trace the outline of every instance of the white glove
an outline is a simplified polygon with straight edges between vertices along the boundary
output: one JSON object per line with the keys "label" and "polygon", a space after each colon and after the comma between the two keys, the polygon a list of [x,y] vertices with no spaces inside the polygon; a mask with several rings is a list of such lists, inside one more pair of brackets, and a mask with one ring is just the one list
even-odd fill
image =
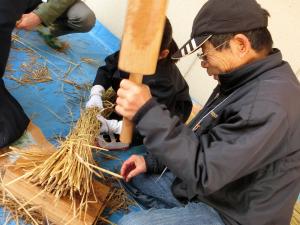
{"label": "white glove", "polygon": [[108,120],[103,117],[104,116],[98,115],[97,117],[98,119],[101,123],[100,133],[109,133],[120,134],[121,132],[122,126],[122,122],[124,121],[112,120]]}
{"label": "white glove", "polygon": [[86,104],[86,108],[98,107],[100,109],[104,108],[103,107],[102,99],[102,95],[105,89],[100,85],[94,85],[91,89],[90,96],[88,102]]}

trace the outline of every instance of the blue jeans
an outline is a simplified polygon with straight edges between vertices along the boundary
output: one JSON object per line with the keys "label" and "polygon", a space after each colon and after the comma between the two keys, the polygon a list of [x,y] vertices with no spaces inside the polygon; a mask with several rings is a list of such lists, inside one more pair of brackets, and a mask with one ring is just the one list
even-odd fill
{"label": "blue jeans", "polygon": [[122,217],[118,223],[120,225],[224,225],[224,224],[218,213],[212,207],[200,202],[190,202],[185,205],[179,202],[173,195],[171,191],[171,185],[175,177],[171,172],[167,171],[158,181],[158,175],[148,175],[146,174],[140,175],[134,178],[131,183],[123,183],[125,189],[137,202],[144,210],[136,212],[132,212]]}

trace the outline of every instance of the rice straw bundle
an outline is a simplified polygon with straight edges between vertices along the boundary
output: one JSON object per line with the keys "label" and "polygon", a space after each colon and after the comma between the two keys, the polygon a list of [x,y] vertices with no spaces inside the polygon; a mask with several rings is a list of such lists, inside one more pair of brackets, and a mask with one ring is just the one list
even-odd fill
{"label": "rice straw bundle", "polygon": [[[72,203],[73,216],[76,217],[78,216],[85,219],[89,203],[93,202],[96,198],[93,187],[93,176],[94,174],[101,178],[105,178],[101,172],[107,173],[118,178],[122,178],[121,176],[97,166],[92,155],[92,148],[98,148],[93,145],[99,132],[100,123],[96,116],[100,114],[105,117],[113,111],[113,104],[105,100],[104,109],[100,112],[98,108],[87,109],[82,113],[80,118],[77,122],[75,126],[65,140],[61,142],[58,151],[46,151],[42,149],[31,147],[30,150],[22,150],[14,147],[10,147],[12,151],[5,154],[13,157],[18,156],[16,164],[10,166],[16,169],[22,169],[25,174],[21,177],[28,180],[35,185],[39,186],[44,191],[50,192],[57,198],[66,197],[70,199]],[[22,201],[13,197],[17,201],[10,201],[16,205],[8,207],[8,201],[3,200],[2,205],[7,208],[11,209],[16,216],[20,218],[32,218],[36,220],[31,222],[38,225],[39,218],[43,218],[42,214],[28,216],[28,212],[24,210],[16,212],[15,209],[21,206],[17,203]],[[30,202],[26,202],[26,207],[35,207],[30,205]]]}
{"label": "rice straw bundle", "polygon": [[[15,169],[22,169],[23,172],[27,172],[30,171],[40,165],[54,153],[54,150],[44,149],[38,146],[32,146],[31,145],[29,149],[21,149],[14,147],[10,146],[9,149],[12,150],[2,155],[1,156],[1,157],[6,156],[8,156],[10,163],[10,164],[5,165],[4,164],[4,168],[8,168],[9,167]],[[15,160],[17,160],[16,164],[12,164]]]}
{"label": "rice straw bundle", "polygon": [[108,173],[115,176],[120,176],[111,172],[96,166],[92,154],[93,145],[100,128],[100,123],[96,116],[99,114],[99,109],[94,108],[90,109],[86,109],[82,114],[75,127],[61,144],[58,151],[43,151],[40,149],[32,148],[29,150],[22,150],[11,147],[12,151],[5,155],[18,155],[19,158],[15,165],[10,166],[16,169],[21,169],[26,173],[21,177],[28,180],[35,185],[39,186],[44,191],[50,192],[57,198],[66,197],[70,199],[72,203],[73,216],[85,219],[88,207],[88,203],[96,202],[96,198],[93,185],[93,174],[103,178],[101,171]]}
{"label": "rice straw bundle", "polygon": [[[99,112],[95,107],[84,111],[75,127],[67,137],[65,141],[61,143],[59,150],[55,152],[41,164],[36,166],[30,171],[26,173],[26,177],[34,184],[40,186],[48,192],[53,193],[55,197],[60,198],[67,195],[72,201],[72,207],[74,212],[83,208],[86,213],[88,201],[88,199],[91,193],[94,193],[92,182],[93,182],[93,176],[94,168],[90,166],[95,164],[92,155],[91,148],[99,132],[100,127],[100,123],[96,117]],[[81,200],[79,207],[77,209],[75,197],[79,193]]]}
{"label": "rice straw bundle", "polygon": [[295,204],[292,217],[291,222],[290,224],[293,225],[299,225],[300,223],[300,203],[298,200]]}

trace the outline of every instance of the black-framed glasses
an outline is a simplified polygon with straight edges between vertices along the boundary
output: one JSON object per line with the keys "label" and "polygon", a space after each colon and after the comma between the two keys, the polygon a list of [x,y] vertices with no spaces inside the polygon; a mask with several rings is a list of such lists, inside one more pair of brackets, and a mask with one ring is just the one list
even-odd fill
{"label": "black-framed glasses", "polygon": [[207,61],[207,57],[208,53],[214,50],[216,50],[221,47],[225,45],[228,41],[228,40],[226,41],[210,50],[206,51],[208,52],[202,53],[197,53],[197,57],[201,60],[203,61]]}

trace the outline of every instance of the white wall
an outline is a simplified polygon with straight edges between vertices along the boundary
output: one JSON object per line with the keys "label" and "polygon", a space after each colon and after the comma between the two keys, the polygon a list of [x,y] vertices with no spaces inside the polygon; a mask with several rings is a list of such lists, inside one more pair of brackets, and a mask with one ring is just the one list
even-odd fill
{"label": "white wall", "polygon": [[120,38],[122,34],[123,31],[124,21],[126,13],[127,1],[125,0],[84,0],[84,2],[88,4],[90,7],[95,13],[98,20],[115,35]]}
{"label": "white wall", "polygon": [[[300,0],[258,0],[259,3],[270,12],[271,16],[269,20],[269,28],[272,34],[274,42],[274,46],[282,50],[284,59],[290,63],[295,72],[300,78],[300,26],[298,13],[300,12]],[[192,22],[200,7],[204,4],[205,0],[169,0],[169,6],[167,14],[173,26],[174,34],[174,39],[177,41],[178,45],[182,45],[188,40],[191,30]],[[215,85],[215,81],[206,75],[205,71],[200,67],[200,63],[194,55],[183,58],[178,64],[181,71],[190,85],[190,92],[193,98],[201,104],[205,102]],[[127,0],[86,0],[85,2],[93,9],[99,21],[103,24],[113,33],[120,38],[123,30],[127,4]]]}

